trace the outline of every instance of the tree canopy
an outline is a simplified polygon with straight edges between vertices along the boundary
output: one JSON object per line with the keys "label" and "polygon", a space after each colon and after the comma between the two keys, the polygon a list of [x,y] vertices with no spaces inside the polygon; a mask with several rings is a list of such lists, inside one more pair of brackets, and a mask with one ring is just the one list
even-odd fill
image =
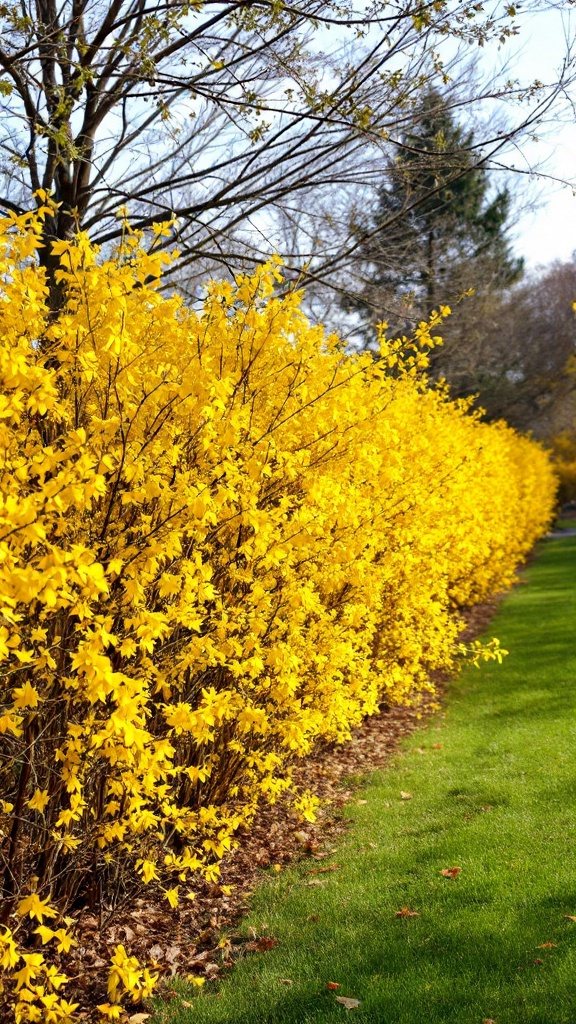
{"label": "tree canopy", "polygon": [[463,339],[447,353],[450,377],[456,392],[462,394],[479,393],[481,403],[490,419],[504,418],[517,429],[533,431],[537,436],[546,438],[576,426],[576,320],[574,304],[576,296],[576,263],[574,259],[564,263],[556,262],[539,273],[532,273],[508,291],[493,297],[476,326],[472,345]]}
{"label": "tree canopy", "polygon": [[[368,144],[372,154],[388,152],[410,127],[421,88],[447,75],[437,43],[452,37],[464,46],[515,33],[515,9],[504,3],[486,15],[480,4],[458,1],[376,0],[370,4],[348,0],[286,2],[263,0],[224,3],[208,0],[52,0],[10,0],[1,7],[0,84],[0,172],[3,208],[18,214],[35,208],[34,192],[47,191],[60,206],[45,228],[46,238],[68,239],[77,227],[86,228],[97,245],[116,241],[123,231],[115,212],[127,203],[135,229],[179,219],[156,244],[170,244],[175,233],[182,253],[180,268],[200,263],[235,268],[249,256],[260,259],[274,211],[315,191],[375,180],[376,166],[365,158]],[[524,124],[539,116],[549,98],[539,93],[520,118]],[[317,271],[326,276],[334,271],[334,253]],[[346,258],[346,246],[340,245],[336,263]],[[516,96],[523,94],[519,86],[506,86]],[[50,265],[50,249],[41,257]]]}

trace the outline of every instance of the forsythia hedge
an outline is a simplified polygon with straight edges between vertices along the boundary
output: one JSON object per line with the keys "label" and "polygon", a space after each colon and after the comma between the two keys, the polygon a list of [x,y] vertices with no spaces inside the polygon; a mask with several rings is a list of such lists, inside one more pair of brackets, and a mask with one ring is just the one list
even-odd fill
{"label": "forsythia hedge", "polygon": [[559,504],[576,501],[576,422],[573,429],[565,431],[551,438],[549,443],[554,467],[559,481],[558,498]]}
{"label": "forsythia hedge", "polygon": [[[238,828],[251,820],[260,798],[274,799],[290,785],[290,760],[309,751],[317,738],[341,740],[382,702],[408,701],[436,669],[451,667],[460,652],[458,611],[511,584],[516,566],[547,526],[554,498],[554,479],[545,452],[501,423],[491,426],[421,378],[430,326],[421,325],[414,345],[382,342],[382,360],[345,354],[338,340],[309,325],[294,294],[275,298],[275,263],[236,283],[212,283],[200,313],[157,289],[163,256],[146,253],[130,230],[115,257],[101,262],[85,236],[55,245],[66,302],[57,315],[48,309],[44,275],[37,265],[38,224],[47,207],[34,217],[8,217],[1,224],[0,362],[0,592],[1,596],[0,829],[4,897],[0,960],[17,1021],[67,1021],[75,1010],[62,996],[62,961],[73,940],[65,914],[72,905],[118,889],[131,872],[161,889],[172,906],[187,896],[198,872],[213,880]],[[123,997],[147,995],[156,980],[119,946],[102,1015],[116,1017]],[[306,793],[295,796],[298,814],[313,815],[315,799]],[[30,947],[32,928],[45,950]]]}

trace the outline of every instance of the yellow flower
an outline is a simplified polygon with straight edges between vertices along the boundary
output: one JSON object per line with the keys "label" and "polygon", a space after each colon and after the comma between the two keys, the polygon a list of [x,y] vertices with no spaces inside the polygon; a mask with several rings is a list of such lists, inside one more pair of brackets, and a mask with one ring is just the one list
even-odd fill
{"label": "yellow flower", "polygon": [[49,798],[47,790],[41,790],[37,788],[31,798],[27,802],[27,806],[32,809],[43,813]]}
{"label": "yellow flower", "polygon": [[167,900],[172,908],[174,909],[179,905],[178,887],[174,887],[163,891],[164,896]]}
{"label": "yellow flower", "polygon": [[40,936],[42,944],[45,944],[53,938],[56,933],[49,927],[44,925],[40,925],[39,927],[34,930],[34,934],[38,934]]}
{"label": "yellow flower", "polygon": [[149,860],[141,860],[136,862],[136,868],[142,876],[146,884],[153,880],[157,880],[159,877],[156,864]]}
{"label": "yellow flower", "polygon": [[120,1004],[105,1003],[97,1005],[97,1010],[105,1017],[112,1020],[119,1019],[124,1017],[124,1010]]}
{"label": "yellow flower", "polygon": [[19,901],[17,908],[17,914],[22,917],[27,916],[37,919],[42,924],[44,917],[51,918],[57,917],[57,912],[49,906],[50,900],[49,898],[43,901],[35,892]]}
{"label": "yellow flower", "polygon": [[12,692],[15,708],[36,708],[40,701],[40,696],[38,690],[27,681],[22,687],[15,688]]}

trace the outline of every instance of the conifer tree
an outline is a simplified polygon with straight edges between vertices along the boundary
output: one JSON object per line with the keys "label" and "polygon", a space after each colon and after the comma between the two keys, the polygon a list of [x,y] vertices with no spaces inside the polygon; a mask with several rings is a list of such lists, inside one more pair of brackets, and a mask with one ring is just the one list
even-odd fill
{"label": "conifer tree", "polygon": [[474,140],[474,133],[457,123],[448,101],[434,89],[424,96],[413,128],[402,137],[398,156],[386,166],[386,183],[380,188],[375,216],[360,229],[365,235],[359,250],[364,265],[362,290],[346,304],[367,314],[366,336],[373,339],[375,324],[382,320],[391,321],[391,329],[403,329],[405,321],[426,317],[441,304],[451,304],[468,289],[501,289],[518,280],[522,273],[523,261],[513,256],[506,231],[510,208],[510,194],[506,187],[490,199],[490,178]]}

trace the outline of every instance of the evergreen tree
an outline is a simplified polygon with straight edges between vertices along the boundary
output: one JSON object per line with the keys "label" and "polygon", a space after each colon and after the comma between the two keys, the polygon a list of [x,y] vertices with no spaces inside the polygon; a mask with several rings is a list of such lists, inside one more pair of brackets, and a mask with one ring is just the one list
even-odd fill
{"label": "evergreen tree", "polygon": [[506,232],[511,196],[506,188],[488,200],[489,176],[474,147],[474,134],[457,124],[446,100],[437,91],[429,91],[422,100],[413,128],[403,136],[399,156],[386,167],[386,184],[380,189],[375,217],[362,228],[364,239],[359,249],[364,268],[362,289],[346,306],[368,312],[367,335],[373,336],[373,325],[383,319],[388,321],[392,329],[402,329],[405,320],[424,317],[441,304],[452,304],[467,289],[501,289],[518,280],[522,273],[523,261],[512,256]]}

